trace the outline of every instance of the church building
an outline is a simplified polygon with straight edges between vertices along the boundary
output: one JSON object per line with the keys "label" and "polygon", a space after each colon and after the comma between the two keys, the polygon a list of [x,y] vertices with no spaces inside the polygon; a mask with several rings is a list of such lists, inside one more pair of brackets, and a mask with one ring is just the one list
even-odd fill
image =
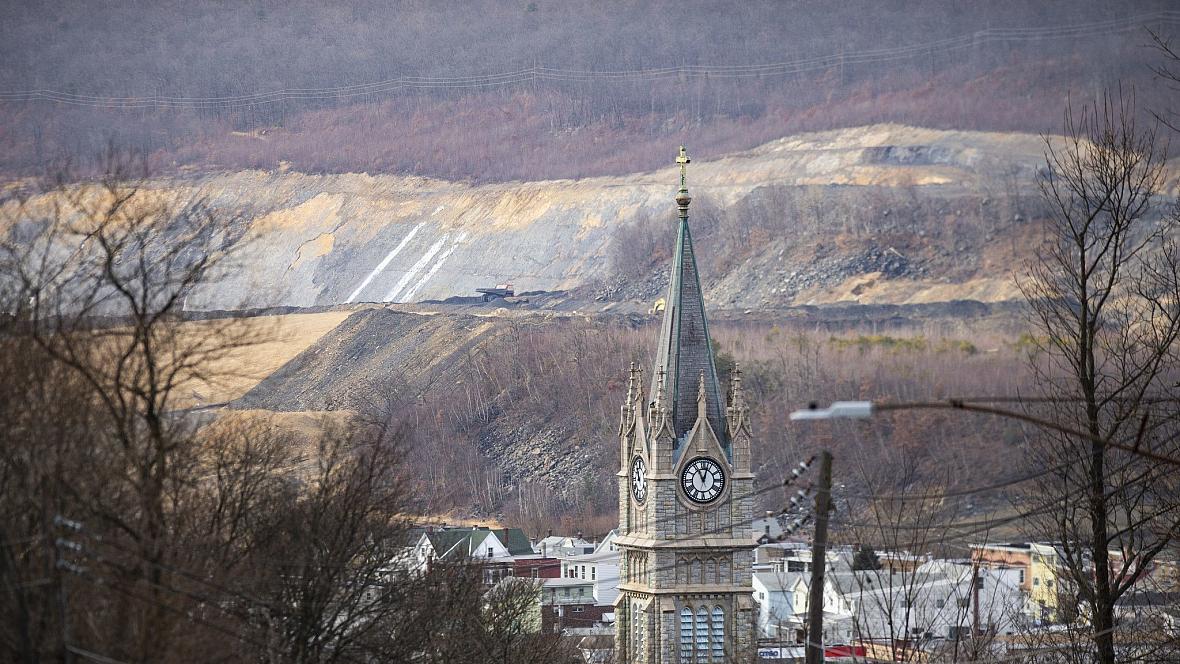
{"label": "church building", "polygon": [[682,146],[678,158],[681,180],[676,199],[679,213],[679,228],[655,364],[645,396],[643,370],[632,365],[620,426],[619,529],[616,543],[621,552],[619,596],[616,601],[616,651],[619,664],[710,663],[744,661],[754,646],[755,615],[752,595],[753,517],[751,442],[739,371],[735,371],[724,401],[710,342],[703,298],[688,221],[690,199],[686,183],[687,153]]}

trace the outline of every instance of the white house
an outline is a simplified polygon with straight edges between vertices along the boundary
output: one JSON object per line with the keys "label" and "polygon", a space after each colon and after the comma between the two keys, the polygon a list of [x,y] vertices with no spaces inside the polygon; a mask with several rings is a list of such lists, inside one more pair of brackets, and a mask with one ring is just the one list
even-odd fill
{"label": "white house", "polygon": [[833,580],[853,613],[855,637],[864,641],[904,639],[930,640],[968,638],[975,624],[982,631],[1000,634],[1012,634],[1021,618],[1024,601],[1014,574],[1002,570],[974,569],[966,562],[940,560],[926,563],[913,572],[892,572],[887,569],[833,575]]}
{"label": "white house", "polygon": [[[787,572],[759,572],[752,575],[754,598],[759,607],[758,625],[762,636],[787,641],[799,638],[806,623],[810,578],[810,574]],[[825,578],[824,599],[824,642],[828,644],[846,644],[852,641],[852,614],[848,603],[830,579]]]}
{"label": "white house", "polygon": [[604,538],[601,542],[598,543],[594,549],[593,553],[616,552],[619,550],[615,542],[618,536],[617,531],[618,530],[612,529]]}
{"label": "white house", "polygon": [[556,536],[550,535],[540,540],[533,545],[534,552],[547,557],[560,557],[564,555],[580,555],[594,552],[596,548],[594,544],[579,537]]}
{"label": "white house", "polygon": [[422,532],[413,548],[411,557],[413,569],[419,572],[425,572],[433,561],[466,559],[496,562],[512,561],[514,553],[503,540],[501,535],[511,536],[515,534],[507,530],[494,531],[486,528],[449,528]]}
{"label": "white house", "polygon": [[600,547],[600,551],[594,553],[561,557],[561,578],[577,579],[593,583],[593,592],[597,605],[612,605],[618,594],[620,553],[617,549],[612,551],[609,546]]}

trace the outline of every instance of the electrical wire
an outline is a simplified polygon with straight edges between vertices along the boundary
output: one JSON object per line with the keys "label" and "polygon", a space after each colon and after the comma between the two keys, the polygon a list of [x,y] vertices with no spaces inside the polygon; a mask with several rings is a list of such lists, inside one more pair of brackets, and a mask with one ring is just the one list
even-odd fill
{"label": "electrical wire", "polygon": [[1166,10],[1146,14],[1102,21],[1044,28],[992,28],[917,44],[814,56],[776,63],[687,65],[671,67],[625,70],[576,70],[541,66],[490,74],[450,76],[405,76],[368,83],[326,87],[285,88],[259,93],[225,96],[105,96],[75,93],[43,88],[0,92],[0,101],[23,102],[42,100],[69,105],[123,109],[158,108],[164,107],[193,108],[248,107],[291,100],[326,100],[387,94],[404,89],[472,89],[507,86],[538,81],[571,82],[651,82],[670,79],[751,78],[797,74],[839,66],[893,61],[966,49],[997,42],[1024,42],[1109,35],[1140,29],[1144,23],[1174,24],[1180,21],[1180,11]]}
{"label": "electrical wire", "polygon": [[989,492],[1041,478],[1043,476],[1074,465],[1074,462],[1063,462],[1051,467],[992,484],[965,489],[933,493],[905,494],[851,494],[840,496],[845,499],[857,499],[871,501],[889,500],[908,501],[938,501],[950,498],[955,498]]}

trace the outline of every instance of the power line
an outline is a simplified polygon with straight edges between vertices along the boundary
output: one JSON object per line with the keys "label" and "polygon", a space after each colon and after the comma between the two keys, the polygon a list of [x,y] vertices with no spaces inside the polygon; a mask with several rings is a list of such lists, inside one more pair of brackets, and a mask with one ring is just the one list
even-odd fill
{"label": "power line", "polygon": [[1043,28],[992,28],[916,44],[808,57],[773,63],[724,65],[714,64],[626,70],[576,70],[539,66],[490,74],[450,76],[405,76],[368,83],[329,87],[283,88],[267,92],[229,96],[99,96],[43,88],[0,92],[0,101],[23,102],[41,100],[71,105],[125,109],[169,107],[198,109],[203,108],[246,107],[292,100],[326,100],[389,94],[401,90],[426,89],[473,89],[509,86],[538,81],[571,82],[650,82],[669,79],[752,78],[797,74],[844,65],[893,61],[971,48],[993,43],[1024,42],[1108,35],[1140,29],[1144,23],[1171,24],[1180,22],[1180,11],[1166,10],[1135,16],[1081,24]]}
{"label": "power line", "polygon": [[992,484],[965,489],[935,493],[913,494],[854,494],[842,496],[846,499],[858,499],[871,501],[888,500],[911,501],[938,501],[943,499],[960,497],[993,491],[1040,478],[1045,475],[1071,466],[1076,464],[1067,461],[1045,469]]}

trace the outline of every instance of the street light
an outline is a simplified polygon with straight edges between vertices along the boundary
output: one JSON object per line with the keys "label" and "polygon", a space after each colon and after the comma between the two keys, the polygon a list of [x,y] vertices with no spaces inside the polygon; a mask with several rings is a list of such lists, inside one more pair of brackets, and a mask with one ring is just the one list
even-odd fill
{"label": "street light", "polygon": [[812,403],[809,408],[792,412],[789,417],[792,421],[805,420],[818,420],[847,418],[852,419],[865,419],[871,417],[873,410],[873,403],[869,401],[835,401],[828,408],[820,409],[817,404]]}
{"label": "street light", "polygon": [[836,401],[826,408],[819,408],[818,404],[812,402],[808,408],[794,411],[789,416],[790,420],[868,419],[877,412],[899,410],[940,409],[967,411],[1015,419],[1132,453],[1163,463],[1180,466],[1180,460],[1140,448],[1141,435],[1137,437],[1134,446],[1115,442],[1087,432],[1063,426],[1054,422],[1020,412],[1007,410],[960,399],[949,399],[942,401],[895,403],[875,403],[871,401]]}

